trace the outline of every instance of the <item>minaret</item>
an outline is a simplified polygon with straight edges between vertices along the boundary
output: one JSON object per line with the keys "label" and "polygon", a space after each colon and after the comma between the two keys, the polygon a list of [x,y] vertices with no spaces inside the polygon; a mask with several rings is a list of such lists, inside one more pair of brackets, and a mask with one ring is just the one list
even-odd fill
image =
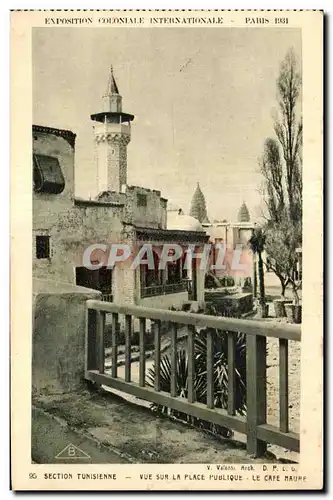
{"label": "minaret", "polygon": [[121,192],[123,187],[127,182],[127,147],[131,138],[131,122],[135,116],[122,112],[122,97],[119,93],[118,87],[115,80],[112,65],[107,89],[106,93],[103,97],[103,111],[99,113],[91,115],[91,119],[95,122],[94,127],[94,137],[96,149],[97,173],[98,194],[104,191],[110,191]]}

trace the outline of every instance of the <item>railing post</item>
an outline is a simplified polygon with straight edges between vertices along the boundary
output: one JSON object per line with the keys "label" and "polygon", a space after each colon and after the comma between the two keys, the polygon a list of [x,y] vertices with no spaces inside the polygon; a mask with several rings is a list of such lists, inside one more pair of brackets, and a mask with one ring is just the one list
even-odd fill
{"label": "railing post", "polygon": [[171,337],[171,388],[170,392],[172,397],[176,397],[177,395],[177,324],[172,322],[171,327],[171,333],[170,331]]}
{"label": "railing post", "polygon": [[252,455],[261,456],[266,453],[266,443],[257,438],[257,426],[266,423],[266,337],[248,334],[246,340],[246,345],[247,399],[247,452]]}
{"label": "railing post", "polygon": [[113,378],[117,378],[117,373],[118,353],[118,335],[119,329],[118,324],[119,326],[118,319],[118,313],[112,313],[112,367],[111,371],[112,375]]}
{"label": "railing post", "polygon": [[191,403],[195,402],[195,392],[194,387],[195,375],[195,371],[194,344],[194,340],[196,331],[194,325],[188,325],[188,340],[187,344],[188,356],[188,385],[187,383],[188,389],[188,402]]}
{"label": "railing post", "polygon": [[284,339],[279,339],[279,400],[280,422],[280,431],[288,434],[289,428],[289,417],[288,402],[289,398],[288,391],[288,340]]}
{"label": "railing post", "polygon": [[155,376],[154,387],[155,391],[160,391],[160,368],[161,356],[160,352],[161,346],[161,322],[162,321],[158,320],[153,323],[154,339],[154,356]]}
{"label": "railing post", "polygon": [[105,347],[104,342],[105,320],[105,312],[99,311],[97,313],[97,321],[98,353],[98,368],[100,373],[104,373],[105,363]]}
{"label": "railing post", "polygon": [[86,341],[85,352],[85,365],[86,370],[98,370],[98,342],[97,319],[97,311],[92,309],[86,309],[86,336],[85,343]]}
{"label": "railing post", "polygon": [[227,357],[228,361],[228,415],[235,415],[236,399],[236,334],[232,332],[227,332],[228,340],[228,353]]}
{"label": "railing post", "polygon": [[146,364],[145,351],[145,346],[146,324],[146,319],[144,318],[140,318],[139,337],[139,347],[140,351],[139,360],[139,383],[140,387],[144,387],[145,385]]}
{"label": "railing post", "polygon": [[207,370],[207,407],[211,409],[214,408],[214,347],[213,330],[208,328],[207,333],[207,340],[206,338],[207,346],[206,368]]}
{"label": "railing post", "polygon": [[131,348],[132,326],[132,316],[126,314],[125,317],[125,381],[127,382],[131,382]]}

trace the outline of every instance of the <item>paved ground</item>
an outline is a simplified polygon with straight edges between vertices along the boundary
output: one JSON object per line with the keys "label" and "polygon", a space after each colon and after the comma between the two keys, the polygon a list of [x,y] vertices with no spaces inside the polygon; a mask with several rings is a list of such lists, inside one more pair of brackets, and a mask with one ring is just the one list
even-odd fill
{"label": "paved ground", "polygon": [[129,463],[128,458],[114,451],[98,445],[98,443],[91,439],[87,439],[83,434],[74,431],[66,425],[61,425],[61,422],[53,418],[46,412],[37,408],[33,409],[32,432],[32,462],[35,463],[71,464],[76,463],[80,464],[103,463],[110,463],[114,464]]}
{"label": "paved ground", "polygon": [[[109,394],[83,392],[77,395],[45,396],[34,403],[39,407],[35,414],[33,434],[34,453],[32,459],[39,463],[60,463],[54,456],[71,442],[90,457],[90,463],[208,463],[240,463],[277,462],[276,458],[270,454],[260,460],[247,456],[244,444],[224,439],[218,439],[181,423],[175,422],[163,417],[158,417],[146,408],[131,404],[116,396]],[[71,463],[82,463],[82,457],[71,459]],[[54,427],[50,415],[54,420]],[[59,433],[59,426],[63,430]]]}

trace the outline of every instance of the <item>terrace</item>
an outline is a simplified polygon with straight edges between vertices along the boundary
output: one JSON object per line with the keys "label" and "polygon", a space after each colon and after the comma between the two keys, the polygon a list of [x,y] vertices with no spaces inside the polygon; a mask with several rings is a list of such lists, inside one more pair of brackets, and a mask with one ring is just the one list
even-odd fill
{"label": "terrace", "polygon": [[[68,285],[65,291],[52,285],[52,289],[36,292],[33,350],[34,354],[33,371],[34,401],[33,436],[46,416],[59,415],[69,423],[81,421],[80,428],[107,444],[108,450],[131,448],[131,457],[140,463],[155,461],[170,463],[177,460],[170,450],[170,444],[161,430],[161,441],[154,444],[165,451],[154,459],[143,454],[137,454],[133,448],[133,441],[141,412],[146,411],[145,424],[147,447],[152,446],[153,429],[173,429],[173,437],[183,431],[211,450],[230,456],[230,461],[245,462],[267,458],[267,445],[275,445],[299,454],[299,434],[291,430],[289,420],[289,385],[288,354],[289,344],[301,342],[301,329],[300,325],[278,324],[262,321],[236,319],[103,302],[98,292]],[[136,400],[156,404],[189,416],[189,421],[200,420],[231,429],[245,438],[246,448],[235,459],[235,442],[210,437],[203,432],[173,421],[164,424],[149,410],[131,403]],[[228,383],[228,398],[226,408],[217,407],[214,396],[213,345],[214,332],[226,332],[228,345],[227,365]],[[273,339],[278,343],[279,403],[278,426],[267,422],[267,417],[270,413],[267,380],[267,342]],[[246,415],[240,415],[236,410],[236,336],[240,331],[246,336]],[[207,345],[206,370],[206,401],[198,401],[195,380],[195,338],[203,328],[205,332]],[[185,398],[178,393],[176,366],[178,335],[179,330],[186,333],[182,338],[186,346],[188,368]],[[169,325],[163,335],[170,339],[171,379],[170,392],[161,391],[162,325]],[[147,366],[148,334],[155,370],[154,386],[147,385]],[[114,434],[117,424],[104,423],[119,417],[127,422],[123,437]],[[111,315],[111,347],[106,347],[105,320],[107,314]],[[138,354],[134,361],[132,347],[135,324],[139,325]],[[209,458],[191,454],[192,445],[182,451],[188,459],[203,462]],[[120,348],[120,325],[124,326],[124,353]],[[38,443],[34,441],[33,456],[39,457]],[[111,363],[106,363],[106,353],[110,353]],[[119,356],[123,356],[123,366],[119,367]],[[123,396],[121,400],[115,400],[115,394]],[[124,416],[124,408],[128,408],[128,418]],[[69,302],[65,300],[69,293],[72,297]]]}

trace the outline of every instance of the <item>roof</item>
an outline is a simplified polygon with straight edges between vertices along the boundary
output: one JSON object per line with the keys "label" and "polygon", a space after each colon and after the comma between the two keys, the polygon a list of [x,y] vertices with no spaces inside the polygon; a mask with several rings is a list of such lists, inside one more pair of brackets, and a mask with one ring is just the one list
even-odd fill
{"label": "roof", "polygon": [[117,123],[119,123],[119,119],[121,116],[121,121],[124,122],[129,122],[134,120],[134,115],[126,113],[120,112],[115,112],[106,111],[104,112],[93,114],[90,116],[92,120],[100,122],[104,122],[106,117],[107,118],[111,119],[108,121],[112,122],[112,118],[117,118],[116,124]]}
{"label": "roof", "polygon": [[204,243],[208,242],[209,236],[205,232],[171,229],[163,229],[140,227],[135,227],[136,233],[138,241],[156,241],[178,243],[187,243],[191,242]]}
{"label": "roof", "polygon": [[76,134],[69,130],[63,129],[54,128],[46,126],[36,125],[32,125],[32,131],[34,135],[34,133],[38,133],[51,134],[56,136],[63,137],[74,149],[75,145]]}
{"label": "roof", "polygon": [[75,206],[87,206],[108,207],[124,206],[125,203],[121,201],[100,201],[95,199],[89,200],[85,199],[75,198],[74,201]]}
{"label": "roof", "polygon": [[113,68],[111,65],[111,73],[109,83],[109,90],[111,94],[119,94],[119,92],[114,76],[113,72]]}
{"label": "roof", "polygon": [[119,92],[117,84],[114,77],[113,71],[113,67],[111,64],[110,78],[109,76],[108,86],[106,94],[106,96],[108,95],[112,95],[116,94],[119,95]]}

